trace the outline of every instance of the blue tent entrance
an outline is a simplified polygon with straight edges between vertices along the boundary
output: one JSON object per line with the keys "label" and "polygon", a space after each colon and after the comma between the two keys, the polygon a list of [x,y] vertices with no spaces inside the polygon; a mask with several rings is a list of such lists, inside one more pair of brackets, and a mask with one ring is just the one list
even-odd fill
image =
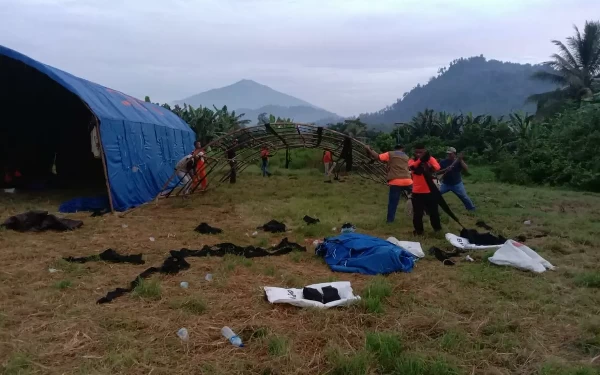
{"label": "blue tent entrance", "polygon": [[[0,122],[0,167],[6,170],[13,168],[24,169],[24,176],[41,176],[50,171],[55,164],[59,176],[81,179],[92,178],[91,173],[97,176],[103,165],[111,202],[114,210],[121,211],[140,205],[154,198],[172,174],[176,162],[193,149],[194,133],[184,121],[168,110],[153,104],[144,102],[122,93],[77,77],[34,60],[16,51],[0,46],[0,104],[4,117]],[[94,159],[92,136],[99,136],[98,149],[100,159]]]}

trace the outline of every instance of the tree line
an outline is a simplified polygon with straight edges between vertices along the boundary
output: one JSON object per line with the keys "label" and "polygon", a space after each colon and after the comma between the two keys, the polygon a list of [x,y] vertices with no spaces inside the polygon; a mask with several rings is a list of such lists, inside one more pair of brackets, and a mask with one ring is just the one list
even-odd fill
{"label": "tree line", "polygon": [[382,152],[390,150],[399,142],[409,149],[416,143],[424,143],[434,155],[443,156],[446,147],[451,146],[463,151],[472,163],[490,165],[499,181],[520,184],[544,184],[556,186],[567,186],[578,189],[600,192],[600,154],[596,151],[600,142],[600,23],[596,21],[587,21],[582,32],[575,26],[575,34],[564,41],[551,41],[557,46],[558,52],[552,55],[552,59],[544,64],[545,69],[535,72],[531,78],[556,84],[556,89],[544,93],[531,95],[526,100],[536,104],[537,112],[533,114],[519,112],[503,116],[457,114],[426,109],[414,115],[410,121],[395,124],[395,129],[390,132],[373,132],[359,119],[329,125],[331,128],[353,136],[363,136],[372,145]]}
{"label": "tree line", "polygon": [[[425,143],[434,155],[442,156],[446,147],[451,146],[465,153],[472,163],[491,165],[498,180],[504,182],[522,184],[546,184],[600,192],[600,154],[596,149],[600,143],[600,21],[587,21],[582,32],[576,26],[574,35],[566,39],[566,43],[553,41],[559,51],[544,65],[546,69],[535,72],[531,78],[556,84],[556,89],[543,93],[531,95],[527,100],[536,105],[537,111],[533,114],[519,112],[503,116],[460,114],[426,109],[414,115],[410,121],[395,124],[395,128],[390,132],[383,132],[369,128],[359,117],[328,125],[332,129],[363,140],[383,152],[391,150],[399,142],[408,148],[417,143]],[[242,119],[243,115],[224,108],[193,107],[188,105],[171,107],[163,103],[164,108],[171,110],[190,125],[204,144],[219,136],[246,126],[251,121]],[[258,116],[258,123],[292,122],[292,119],[281,119],[265,113]]]}

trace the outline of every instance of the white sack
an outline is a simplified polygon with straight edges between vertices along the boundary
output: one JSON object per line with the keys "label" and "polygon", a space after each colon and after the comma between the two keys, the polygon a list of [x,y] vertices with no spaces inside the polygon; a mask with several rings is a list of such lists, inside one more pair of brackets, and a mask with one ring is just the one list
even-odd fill
{"label": "white sack", "polygon": [[426,257],[419,242],[401,241],[400,241],[394,237],[390,237],[386,240],[389,242],[406,250],[412,254],[420,258]]}
{"label": "white sack", "polygon": [[455,235],[450,233],[445,233],[445,237],[454,247],[467,250],[474,250],[497,249],[504,245],[481,245],[471,244],[468,239],[461,237]]}
{"label": "white sack", "polygon": [[495,252],[493,256],[489,258],[489,261],[494,264],[503,266],[503,265],[515,267],[519,269],[531,271],[537,273],[541,273],[546,271],[546,269],[554,269],[555,267],[529,247],[516,241],[508,240],[502,247]]}
{"label": "white sack", "polygon": [[336,288],[341,299],[324,304],[316,301],[304,299],[302,289],[270,287],[263,287],[268,300],[271,303],[285,303],[300,307],[315,307],[325,309],[332,307],[350,305],[359,301],[361,296],[354,296],[350,282],[346,281],[340,282],[323,283],[310,285],[306,287],[317,289],[322,293],[322,288],[328,286]]}

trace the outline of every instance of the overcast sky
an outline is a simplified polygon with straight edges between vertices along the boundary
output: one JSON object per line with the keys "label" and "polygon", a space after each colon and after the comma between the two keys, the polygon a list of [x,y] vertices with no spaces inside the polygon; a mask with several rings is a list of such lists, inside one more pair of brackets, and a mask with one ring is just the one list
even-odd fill
{"label": "overcast sky", "polygon": [[209,89],[224,86],[245,78],[254,80],[342,115],[350,115],[378,110],[390,104],[418,83],[422,83],[455,58],[484,54],[487,58],[534,63],[544,61],[556,50],[549,40],[563,39],[572,34],[573,23],[580,26],[591,17],[600,17],[600,0],[142,0],[0,0],[0,44],[76,75],[140,98],[149,95],[153,101],[165,102],[183,98]]}

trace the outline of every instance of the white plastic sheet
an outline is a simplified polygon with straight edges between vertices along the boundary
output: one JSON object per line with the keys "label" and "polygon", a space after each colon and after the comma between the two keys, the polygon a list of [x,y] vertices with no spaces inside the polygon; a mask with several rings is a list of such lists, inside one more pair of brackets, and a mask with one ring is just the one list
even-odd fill
{"label": "white plastic sheet", "polygon": [[394,237],[390,237],[386,240],[389,242],[406,250],[412,254],[420,258],[426,257],[419,242],[401,241]]}
{"label": "white plastic sheet", "polygon": [[325,309],[338,306],[345,306],[350,305],[359,301],[360,297],[353,294],[353,290],[349,281],[343,281],[339,282],[324,283],[309,285],[306,287],[317,289],[322,293],[322,288],[328,286],[333,287],[337,289],[341,299],[324,304],[316,301],[304,299],[302,289],[271,287],[263,287],[268,300],[271,303],[285,303],[300,307],[313,307]]}
{"label": "white plastic sheet", "polygon": [[494,249],[498,249],[504,245],[481,245],[471,244],[468,239],[461,237],[455,235],[450,233],[445,233],[445,237],[454,247],[467,250],[477,250]]}
{"label": "white plastic sheet", "polygon": [[553,270],[555,267],[533,250],[525,245],[515,241],[509,240],[488,259],[493,264],[504,266],[512,266],[524,270],[540,273],[544,272],[548,269]]}

